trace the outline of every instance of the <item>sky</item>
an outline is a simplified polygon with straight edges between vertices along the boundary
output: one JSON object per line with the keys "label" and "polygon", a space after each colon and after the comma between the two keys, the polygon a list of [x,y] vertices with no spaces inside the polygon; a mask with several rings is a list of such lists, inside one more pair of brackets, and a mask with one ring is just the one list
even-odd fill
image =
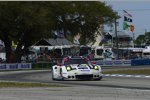
{"label": "sky", "polygon": [[100,1],[105,1],[107,5],[111,5],[113,10],[114,10],[119,13],[117,14],[122,17],[122,18],[121,18],[118,20],[119,24],[117,28],[118,31],[123,31],[123,14],[123,10],[125,10],[132,15],[133,25],[134,23],[135,28],[134,32],[135,36],[136,37],[141,34],[144,34],[146,32],[150,32],[150,0],[102,0]]}

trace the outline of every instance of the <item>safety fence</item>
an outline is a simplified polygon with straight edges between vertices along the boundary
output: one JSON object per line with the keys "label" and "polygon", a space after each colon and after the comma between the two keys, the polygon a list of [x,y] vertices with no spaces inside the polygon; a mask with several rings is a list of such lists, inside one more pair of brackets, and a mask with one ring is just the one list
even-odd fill
{"label": "safety fence", "polygon": [[56,64],[54,63],[42,62],[40,63],[12,63],[8,64],[4,63],[5,64],[0,64],[0,70],[22,70],[35,69],[49,69],[54,65]]}
{"label": "safety fence", "polygon": [[56,65],[56,62],[40,62],[38,63],[32,63],[32,69],[49,69],[54,65]]}
{"label": "safety fence", "polygon": [[103,66],[131,66],[131,60],[98,60],[97,59],[96,64]]}
{"label": "safety fence", "polygon": [[150,65],[150,59],[134,59],[136,60],[132,60],[131,63],[132,66],[145,65]]}
{"label": "safety fence", "polygon": [[[18,70],[33,69],[51,69],[52,66],[56,64],[56,62],[40,62],[36,63],[9,63],[11,64],[1,63],[0,66],[0,70]],[[150,59],[139,59],[135,60],[99,60],[95,61],[96,63],[97,64],[103,66],[131,66],[146,65],[150,65]]]}
{"label": "safety fence", "polygon": [[0,64],[0,70],[15,70],[28,69],[32,69],[31,63],[11,63],[9,64]]}
{"label": "safety fence", "polygon": [[100,60],[96,61],[96,64],[103,66],[135,66],[146,65],[150,65],[150,59],[134,59],[132,60]]}

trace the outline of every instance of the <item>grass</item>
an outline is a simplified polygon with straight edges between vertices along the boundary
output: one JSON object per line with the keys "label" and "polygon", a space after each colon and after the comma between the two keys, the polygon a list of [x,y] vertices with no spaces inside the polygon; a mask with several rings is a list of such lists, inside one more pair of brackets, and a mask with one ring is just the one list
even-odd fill
{"label": "grass", "polygon": [[137,70],[135,69],[133,70],[122,70],[108,71],[104,71],[103,74],[125,74],[138,75],[150,75],[150,69],[141,69]]}
{"label": "grass", "polygon": [[15,82],[0,82],[0,88],[5,87],[17,87],[21,88],[19,87],[25,88],[38,87],[66,87],[62,85],[49,84],[39,83],[29,83]]}

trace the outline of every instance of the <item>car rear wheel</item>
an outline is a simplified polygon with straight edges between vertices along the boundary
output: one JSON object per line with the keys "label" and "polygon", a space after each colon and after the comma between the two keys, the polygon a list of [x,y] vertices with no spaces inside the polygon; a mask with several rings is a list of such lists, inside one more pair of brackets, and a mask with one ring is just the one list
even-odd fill
{"label": "car rear wheel", "polygon": [[56,80],[54,77],[54,73],[52,68],[52,80]]}
{"label": "car rear wheel", "polygon": [[65,80],[64,79],[62,73],[62,68],[60,68],[60,69],[61,81]]}

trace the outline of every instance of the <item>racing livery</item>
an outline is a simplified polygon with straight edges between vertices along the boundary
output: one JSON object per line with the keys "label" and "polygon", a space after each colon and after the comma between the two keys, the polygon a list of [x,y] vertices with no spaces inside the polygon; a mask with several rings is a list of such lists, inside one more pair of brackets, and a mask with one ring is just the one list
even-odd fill
{"label": "racing livery", "polygon": [[102,75],[101,68],[99,65],[93,64],[89,61],[84,58],[80,57],[72,57],[74,58],[69,57],[65,57],[64,59],[63,57],[61,64],[59,64],[52,66],[52,79],[55,80],[100,80],[102,79]]}

